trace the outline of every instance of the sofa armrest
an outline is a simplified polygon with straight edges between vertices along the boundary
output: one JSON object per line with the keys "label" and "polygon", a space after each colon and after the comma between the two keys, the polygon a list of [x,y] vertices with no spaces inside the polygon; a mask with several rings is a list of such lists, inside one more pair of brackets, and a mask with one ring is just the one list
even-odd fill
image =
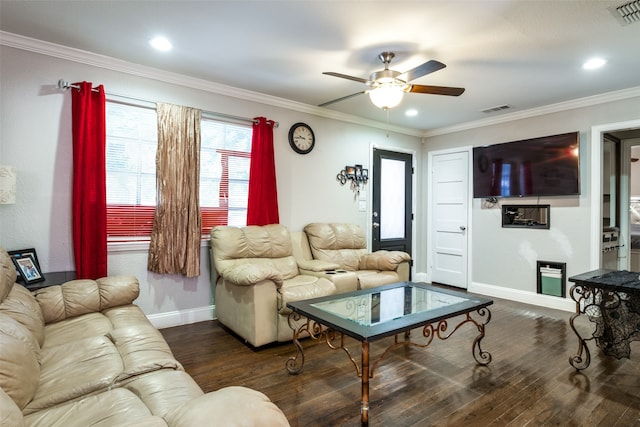
{"label": "sofa armrest", "polygon": [[395,271],[398,267],[398,266],[404,262],[409,262],[411,259],[408,253],[400,251],[392,251],[381,250],[361,256],[359,262],[359,269],[364,270]]}
{"label": "sofa armrest", "polygon": [[314,259],[315,260],[298,260],[297,262],[298,266],[301,270],[305,270],[313,272],[322,272],[335,270],[340,269],[340,264],[327,261]]}
{"label": "sofa armrest", "polygon": [[226,427],[279,426],[286,427],[290,425],[282,411],[261,392],[244,387],[236,386],[230,386],[203,395],[189,401],[171,412],[164,417],[170,427],[191,427],[195,426],[204,427],[222,426]]}
{"label": "sofa armrest", "polygon": [[257,264],[247,263],[245,264],[239,264],[220,273],[225,280],[235,285],[244,286],[251,286],[265,280],[273,281],[278,289],[283,285],[283,277],[280,271],[269,265],[256,263]]}
{"label": "sofa armrest", "polygon": [[133,276],[123,276],[106,277],[96,280],[74,280],[62,284],[41,289],[35,292],[34,295],[41,308],[45,323],[51,323],[93,312],[99,312],[108,308],[131,304],[139,296],[139,281]]}

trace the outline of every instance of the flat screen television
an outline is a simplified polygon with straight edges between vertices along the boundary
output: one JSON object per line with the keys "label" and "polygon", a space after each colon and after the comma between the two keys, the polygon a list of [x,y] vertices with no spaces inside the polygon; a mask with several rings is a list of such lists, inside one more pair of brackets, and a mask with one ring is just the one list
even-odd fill
{"label": "flat screen television", "polygon": [[473,147],[473,190],[475,198],[580,195],[579,154],[579,132],[572,132],[563,134],[477,147]]}

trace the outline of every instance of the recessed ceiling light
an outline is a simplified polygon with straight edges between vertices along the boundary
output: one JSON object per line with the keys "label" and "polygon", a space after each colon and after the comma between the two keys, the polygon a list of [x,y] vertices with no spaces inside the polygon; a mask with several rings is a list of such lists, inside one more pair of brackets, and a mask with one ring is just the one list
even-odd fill
{"label": "recessed ceiling light", "polygon": [[162,51],[170,51],[173,47],[170,41],[166,38],[161,36],[157,36],[150,40],[149,43],[151,46],[157,50]]}
{"label": "recessed ceiling light", "polygon": [[418,115],[418,111],[414,109],[410,109],[405,112],[405,115],[411,117],[416,116]]}
{"label": "recessed ceiling light", "polygon": [[591,58],[582,65],[583,69],[590,70],[599,68],[605,65],[607,62],[605,59],[601,58]]}

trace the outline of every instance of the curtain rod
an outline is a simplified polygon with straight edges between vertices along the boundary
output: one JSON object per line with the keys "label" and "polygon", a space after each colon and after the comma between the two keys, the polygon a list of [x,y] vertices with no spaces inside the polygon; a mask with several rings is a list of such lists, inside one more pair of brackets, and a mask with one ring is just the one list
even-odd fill
{"label": "curtain rod", "polygon": [[[203,111],[203,114],[216,117],[239,121],[249,122],[255,124],[259,122],[253,118],[249,118],[222,113],[207,111]],[[59,79],[57,85],[58,89],[64,90],[75,89],[80,89],[80,86],[72,84],[68,82],[63,79]],[[122,98],[125,98],[137,101],[154,104],[154,102],[132,97],[114,94],[108,94],[110,95]],[[273,122],[275,128],[279,128],[279,122]],[[95,88],[91,91],[98,92]]]}

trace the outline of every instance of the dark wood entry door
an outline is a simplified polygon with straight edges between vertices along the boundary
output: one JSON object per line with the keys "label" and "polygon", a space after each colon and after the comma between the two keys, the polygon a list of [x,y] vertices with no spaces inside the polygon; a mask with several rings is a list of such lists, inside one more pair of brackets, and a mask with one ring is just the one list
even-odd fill
{"label": "dark wood entry door", "polygon": [[399,250],[411,254],[412,242],[412,224],[413,220],[412,203],[412,176],[413,172],[412,155],[408,153],[374,149],[373,154],[372,242],[372,250]]}

